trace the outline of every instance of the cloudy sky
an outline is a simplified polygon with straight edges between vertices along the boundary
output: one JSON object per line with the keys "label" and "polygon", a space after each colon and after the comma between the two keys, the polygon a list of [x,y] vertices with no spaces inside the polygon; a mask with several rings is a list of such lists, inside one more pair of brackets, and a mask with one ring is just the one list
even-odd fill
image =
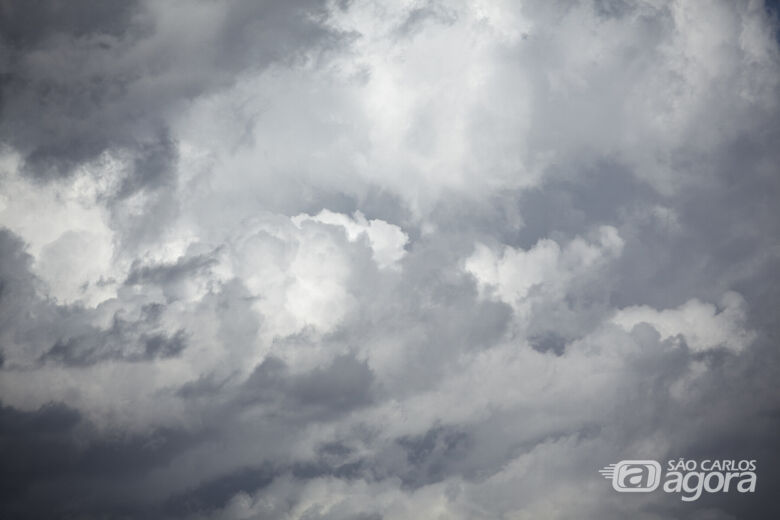
{"label": "cloudy sky", "polygon": [[[780,62],[778,9],[759,0],[405,1],[46,1],[0,1],[0,514],[3,518],[400,520],[405,519],[674,519],[719,520],[779,518],[780,460]],[[681,458],[757,459],[758,486],[755,494],[709,494],[692,503],[671,494],[617,494],[597,470],[621,459]]]}

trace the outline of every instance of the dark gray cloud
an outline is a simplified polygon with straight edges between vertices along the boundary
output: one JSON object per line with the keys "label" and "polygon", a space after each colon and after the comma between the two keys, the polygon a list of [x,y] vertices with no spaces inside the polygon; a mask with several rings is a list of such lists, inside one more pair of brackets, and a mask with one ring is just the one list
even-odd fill
{"label": "dark gray cloud", "polygon": [[136,361],[177,356],[186,346],[185,333],[180,330],[170,338],[161,333],[151,334],[141,333],[140,337],[136,338],[128,337],[127,329],[133,329],[138,326],[137,322],[129,323],[123,323],[121,319],[116,319],[110,329],[104,333],[97,331],[89,335],[58,340],[41,358],[42,363],[52,362],[78,366],[96,363],[110,359],[119,359],[129,361]]}
{"label": "dark gray cloud", "polygon": [[[189,257],[180,257],[176,262],[150,265],[141,265],[137,261],[133,263],[125,280],[125,285],[150,285],[162,287],[173,287],[193,276],[206,271],[218,262],[213,254],[203,254]],[[155,310],[159,307],[151,307]]]}
{"label": "dark gray cloud", "polygon": [[240,392],[240,399],[245,404],[274,402],[280,413],[294,415],[306,415],[309,410],[314,414],[313,418],[321,414],[330,419],[336,414],[346,412],[355,407],[369,404],[372,399],[372,387],[373,377],[368,367],[352,357],[341,356],[334,359],[330,366],[316,369],[311,372],[297,376],[288,374],[285,364],[278,359],[268,358],[256,368],[244,384]]}
{"label": "dark gray cloud", "polygon": [[41,1],[19,3],[15,2],[4,2],[2,9],[3,15],[0,27],[4,43],[16,50],[28,50],[40,45],[53,35],[63,34],[78,37],[99,33],[116,36],[125,32],[138,5],[136,2],[119,2],[113,3],[86,0],[74,2],[67,7],[57,3]]}
{"label": "dark gray cloud", "polygon": [[125,487],[132,479],[141,478],[152,467],[163,465],[178,453],[197,440],[196,436],[179,431],[160,429],[140,435],[120,434],[109,436],[100,433],[77,411],[63,404],[51,403],[29,413],[3,406],[0,410],[3,466],[0,510],[4,516],[19,518],[40,518],[44,516],[86,515],[90,517],[132,515],[141,515],[154,510],[154,504],[144,504],[142,498]]}
{"label": "dark gray cloud", "polygon": [[[4,2],[2,20],[2,121],[0,125],[0,139],[22,152],[27,174],[40,178],[67,175],[83,162],[97,159],[103,152],[128,153],[131,160],[129,174],[123,179],[117,195],[126,196],[142,188],[153,189],[170,180],[177,154],[175,138],[170,135],[168,117],[187,100],[235,82],[246,69],[256,71],[275,61],[297,60],[311,48],[335,46],[341,37],[318,23],[324,15],[324,2],[234,2],[222,9],[204,2],[183,11],[144,2],[95,2],[88,0],[66,5],[50,1]],[[182,28],[200,35],[194,48],[177,39],[177,31]]]}
{"label": "dark gray cloud", "polygon": [[[97,2],[0,2],[0,516],[12,518],[308,519],[498,518],[709,519],[775,518],[780,512],[772,494],[780,479],[777,318],[780,235],[778,156],[780,72],[777,10],[772,2],[712,2],[707,9],[681,1],[484,2],[428,1],[408,4],[322,1],[213,3]],[[597,470],[620,459],[756,459],[759,486],[754,494],[706,494],[690,504],[661,491],[644,495],[617,493]]]}

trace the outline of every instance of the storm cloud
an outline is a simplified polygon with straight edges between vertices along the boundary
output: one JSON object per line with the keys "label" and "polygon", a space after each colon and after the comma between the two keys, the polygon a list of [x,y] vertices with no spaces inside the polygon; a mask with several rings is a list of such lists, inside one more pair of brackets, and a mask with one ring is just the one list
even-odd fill
{"label": "storm cloud", "polygon": [[[166,519],[563,519],[724,520],[778,517],[780,402],[780,283],[780,17],[776,4],[759,0],[403,1],[62,2],[0,0],[0,514],[3,518]],[[618,493],[597,471],[622,459],[756,460],[756,492],[707,493],[690,503],[671,493]]]}

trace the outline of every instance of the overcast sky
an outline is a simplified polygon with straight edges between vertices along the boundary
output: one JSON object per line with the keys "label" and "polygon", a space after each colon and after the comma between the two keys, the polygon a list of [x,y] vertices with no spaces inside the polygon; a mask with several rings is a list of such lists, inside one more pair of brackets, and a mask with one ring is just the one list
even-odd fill
{"label": "overcast sky", "polygon": [[[779,518],[780,454],[780,62],[778,9],[759,0],[405,1],[6,1],[0,1],[0,514],[3,518],[348,520],[473,519],[721,520]],[[681,458],[757,459],[757,493],[709,494],[692,503],[666,493],[617,493],[597,470],[620,460]]]}

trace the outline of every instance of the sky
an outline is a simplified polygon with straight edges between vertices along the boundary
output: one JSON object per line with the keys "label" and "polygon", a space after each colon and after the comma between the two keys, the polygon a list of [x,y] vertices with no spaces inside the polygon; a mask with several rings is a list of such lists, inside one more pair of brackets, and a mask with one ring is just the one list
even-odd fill
{"label": "sky", "polygon": [[[780,11],[774,2],[720,0],[429,0],[104,1],[2,0],[0,4],[0,517],[13,518],[235,520],[563,519],[714,520],[780,518],[775,492],[780,484],[780,145]],[[693,502],[669,493],[618,493],[597,471],[620,460],[756,460],[756,492],[705,493]]]}

